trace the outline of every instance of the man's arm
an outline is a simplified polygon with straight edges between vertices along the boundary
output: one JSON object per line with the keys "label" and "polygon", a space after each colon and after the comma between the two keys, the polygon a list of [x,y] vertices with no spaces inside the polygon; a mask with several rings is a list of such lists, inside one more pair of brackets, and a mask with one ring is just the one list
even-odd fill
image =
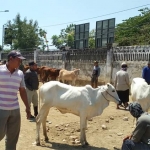
{"label": "man's arm", "polygon": [[142,73],[142,78],[145,79],[145,74],[146,70],[144,66]]}
{"label": "man's arm", "polygon": [[98,67],[98,78],[100,75],[100,67]]}
{"label": "man's arm", "polygon": [[130,82],[128,73],[126,73],[125,79],[127,84],[130,90]]}
{"label": "man's arm", "polygon": [[30,108],[28,102],[26,91],[24,87],[20,87],[19,90],[21,98],[26,108],[27,119],[30,118],[31,112],[30,113]]}
{"label": "man's arm", "polygon": [[140,142],[141,138],[142,140],[143,135],[146,131],[147,127],[147,123],[145,122],[144,118],[139,118],[139,120],[137,122],[135,130],[133,131],[131,140],[135,142]]}
{"label": "man's arm", "polygon": [[30,76],[31,76],[31,73],[30,72],[26,72],[24,76],[24,79],[26,87],[30,90],[34,90],[33,89],[31,86],[31,85],[28,84]]}
{"label": "man's arm", "polygon": [[127,136],[122,140],[124,141],[128,139],[131,139],[132,138],[132,134]]}
{"label": "man's arm", "polygon": [[114,81],[114,86],[116,90],[117,80],[117,75],[116,73]]}

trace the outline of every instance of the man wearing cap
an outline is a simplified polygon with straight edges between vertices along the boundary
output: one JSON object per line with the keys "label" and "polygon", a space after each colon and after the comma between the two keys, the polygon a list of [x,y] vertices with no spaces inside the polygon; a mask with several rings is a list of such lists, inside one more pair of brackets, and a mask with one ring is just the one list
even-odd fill
{"label": "man wearing cap", "polygon": [[150,114],[146,113],[148,112],[143,112],[143,111],[140,104],[135,102],[129,105],[129,110],[131,115],[137,119],[136,127],[132,133],[132,134],[126,137],[123,141],[122,150],[150,150]]}
{"label": "man wearing cap", "polygon": [[100,75],[100,67],[98,65],[98,61],[94,61],[94,65],[91,78],[91,85],[93,88],[97,88],[98,82],[98,78]]}
{"label": "man wearing cap", "polygon": [[27,118],[29,118],[31,114],[30,113],[30,109],[28,103],[25,87],[24,78],[23,72],[20,70],[18,68],[22,60],[25,59],[21,54],[20,52],[12,50],[8,55],[8,62],[5,64],[0,66],[0,142],[4,137],[6,134],[5,150],[16,150],[16,145],[18,140],[20,129],[20,123],[21,121],[19,104],[17,94],[19,89],[19,92],[22,100],[23,101],[26,108],[26,112]]}
{"label": "man wearing cap", "polygon": [[149,86],[150,82],[150,61],[146,64],[148,65],[144,67],[142,73],[142,78],[145,79],[145,80]]}
{"label": "man wearing cap", "polygon": [[38,96],[37,92],[39,84],[37,72],[36,73],[37,68],[37,64],[33,61],[32,61],[30,62],[29,63],[29,67],[30,67],[25,73],[25,79],[26,89],[28,100],[29,105],[31,108],[31,101],[33,104],[34,111],[34,115],[35,116],[31,115],[31,119],[37,116],[38,114]]}
{"label": "man wearing cap", "polygon": [[124,62],[121,64],[121,69],[118,71],[117,72],[115,76],[114,85],[116,89],[118,95],[121,101],[121,104],[118,104],[117,105],[117,109],[119,109],[119,105],[121,105],[123,103],[124,107],[126,108],[128,107],[129,97],[129,93],[130,85],[129,76],[127,70],[127,64],[128,63]]}

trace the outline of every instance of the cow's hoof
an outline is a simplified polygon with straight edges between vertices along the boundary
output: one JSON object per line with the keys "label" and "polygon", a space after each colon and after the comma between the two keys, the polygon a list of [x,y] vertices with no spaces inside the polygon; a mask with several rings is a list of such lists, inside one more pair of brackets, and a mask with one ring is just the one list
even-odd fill
{"label": "cow's hoof", "polygon": [[40,146],[40,143],[36,143],[36,146]]}
{"label": "cow's hoof", "polygon": [[40,146],[40,142],[36,142],[36,140],[33,144],[32,142],[32,145]]}
{"label": "cow's hoof", "polygon": [[88,142],[84,142],[86,143],[82,144],[82,148],[86,148],[89,144]]}
{"label": "cow's hoof", "polygon": [[46,142],[50,140],[49,139],[47,136],[45,139]]}

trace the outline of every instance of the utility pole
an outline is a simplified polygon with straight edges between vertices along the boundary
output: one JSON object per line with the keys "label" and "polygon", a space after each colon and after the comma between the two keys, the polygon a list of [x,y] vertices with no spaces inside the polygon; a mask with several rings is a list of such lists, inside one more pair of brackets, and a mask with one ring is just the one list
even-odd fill
{"label": "utility pole", "polygon": [[4,24],[2,27],[2,50],[3,52],[4,42],[4,35],[5,37],[4,32]]}
{"label": "utility pole", "polygon": [[[3,24],[2,31],[2,49],[3,51],[4,43],[4,26]],[[0,11],[1,12],[9,12],[9,10],[3,10],[5,11]]]}

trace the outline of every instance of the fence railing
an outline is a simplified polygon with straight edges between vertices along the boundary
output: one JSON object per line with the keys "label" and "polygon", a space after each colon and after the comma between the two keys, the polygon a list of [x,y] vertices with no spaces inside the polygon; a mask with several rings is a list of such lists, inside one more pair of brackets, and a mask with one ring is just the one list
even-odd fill
{"label": "fence railing", "polygon": [[39,52],[38,50],[37,55],[37,59],[38,61],[42,60],[45,61],[54,60],[71,61],[75,61],[88,62],[92,61],[97,60],[101,62],[105,62],[106,60],[107,55],[107,51],[106,49],[102,49],[100,50],[74,50],[62,51],[50,52],[52,51],[44,52]]}
{"label": "fence railing", "polygon": [[[26,61],[32,60],[48,62],[50,61],[57,60],[69,62],[71,61],[80,62],[92,62],[95,60],[104,63],[106,62],[107,54],[107,49],[87,49],[85,50],[76,50],[58,51],[23,51],[21,52],[22,54],[26,59]],[[130,46],[118,47],[112,48],[113,56],[113,61],[149,61],[150,59],[150,45],[145,45],[147,46]],[[7,54],[9,54],[5,52],[1,52],[1,58],[2,60],[7,59]]]}
{"label": "fence railing", "polygon": [[150,59],[150,46],[146,45],[147,46],[133,46],[123,47],[119,47],[113,48],[113,60],[116,61],[149,61]]}

